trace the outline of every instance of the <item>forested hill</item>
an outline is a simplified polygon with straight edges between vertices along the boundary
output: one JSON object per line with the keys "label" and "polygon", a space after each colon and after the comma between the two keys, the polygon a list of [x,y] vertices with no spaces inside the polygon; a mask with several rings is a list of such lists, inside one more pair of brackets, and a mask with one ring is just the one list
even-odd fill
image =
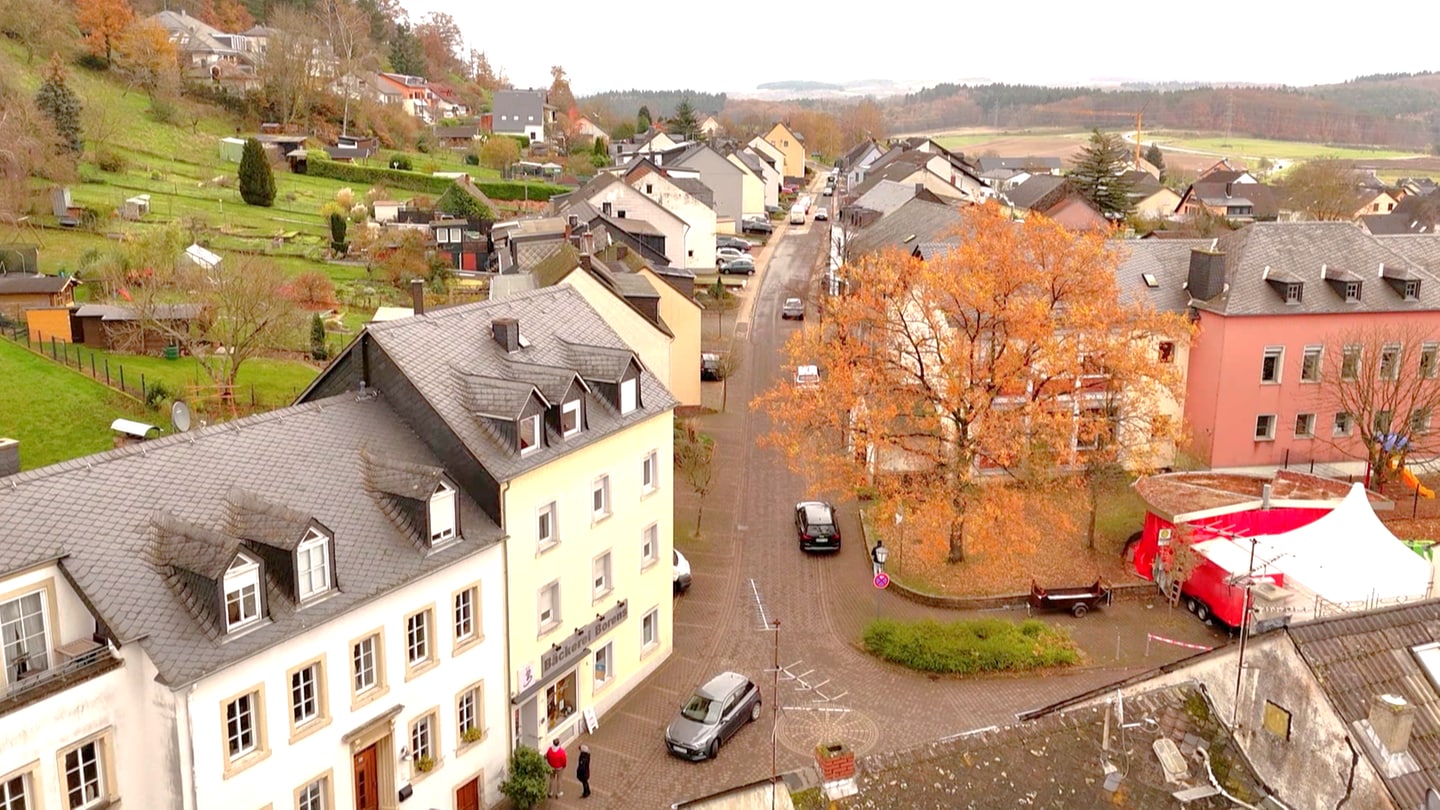
{"label": "forested hill", "polygon": [[609,91],[576,99],[582,108],[600,107],[609,111],[622,119],[633,120],[642,106],[647,108],[651,115],[657,117],[671,114],[682,101],[688,101],[692,109],[701,117],[722,111],[727,99],[725,93],[710,93],[687,90],[633,90]]}

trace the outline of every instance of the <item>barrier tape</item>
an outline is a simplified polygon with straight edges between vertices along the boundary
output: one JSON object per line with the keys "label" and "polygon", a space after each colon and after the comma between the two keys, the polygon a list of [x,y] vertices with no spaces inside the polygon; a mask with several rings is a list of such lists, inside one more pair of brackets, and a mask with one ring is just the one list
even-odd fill
{"label": "barrier tape", "polygon": [[1214,647],[1184,642],[1153,634],[1147,632],[1147,641],[1152,640],[1161,642],[1184,648],[1205,651],[1212,651]]}

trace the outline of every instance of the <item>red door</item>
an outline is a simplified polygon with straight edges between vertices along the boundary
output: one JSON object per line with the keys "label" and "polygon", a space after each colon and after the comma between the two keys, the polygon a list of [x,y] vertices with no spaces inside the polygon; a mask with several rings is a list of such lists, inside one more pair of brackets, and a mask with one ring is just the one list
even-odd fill
{"label": "red door", "polygon": [[459,787],[456,792],[456,810],[480,810],[480,784],[478,778]]}
{"label": "red door", "polygon": [[354,755],[353,762],[355,782],[355,810],[380,810],[379,798],[376,746],[372,745]]}

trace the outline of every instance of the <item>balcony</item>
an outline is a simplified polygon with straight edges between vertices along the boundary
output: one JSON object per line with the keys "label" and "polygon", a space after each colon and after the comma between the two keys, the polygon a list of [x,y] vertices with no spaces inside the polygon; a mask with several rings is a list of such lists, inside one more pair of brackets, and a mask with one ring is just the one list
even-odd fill
{"label": "balcony", "polygon": [[64,645],[53,652],[59,664],[41,671],[32,673],[4,685],[0,695],[0,716],[42,700],[80,683],[100,676],[121,666],[123,662],[108,646],[85,639]]}

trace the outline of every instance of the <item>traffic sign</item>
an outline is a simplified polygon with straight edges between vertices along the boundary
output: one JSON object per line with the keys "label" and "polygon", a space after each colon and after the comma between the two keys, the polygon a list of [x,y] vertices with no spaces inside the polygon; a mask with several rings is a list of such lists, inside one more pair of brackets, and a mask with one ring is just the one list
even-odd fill
{"label": "traffic sign", "polygon": [[885,589],[890,583],[890,579],[889,575],[882,571],[874,576],[873,584],[878,589]]}

